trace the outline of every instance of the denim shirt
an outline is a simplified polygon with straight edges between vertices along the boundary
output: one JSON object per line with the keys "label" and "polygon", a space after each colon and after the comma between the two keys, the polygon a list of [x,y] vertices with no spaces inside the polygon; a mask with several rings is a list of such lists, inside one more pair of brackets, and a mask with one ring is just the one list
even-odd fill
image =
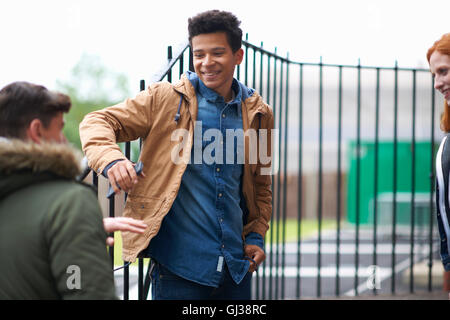
{"label": "denim shirt", "polygon": [[[222,279],[225,263],[232,278],[236,283],[240,283],[249,270],[249,261],[244,258],[244,243],[242,236],[245,217],[241,208],[241,179],[243,171],[243,139],[230,136],[227,140],[227,132],[242,132],[243,126],[242,121],[241,100],[244,92],[238,81],[234,79],[232,87],[236,98],[227,104],[224,99],[212,90],[206,87],[194,73],[189,73],[190,80],[196,90],[198,102],[198,114],[194,132],[194,143],[191,153],[191,159],[182,178],[179,191],[172,207],[164,219],[159,232],[152,240],[147,250],[149,255],[175,274],[186,279],[204,285],[218,287]],[[246,236],[245,244],[254,244],[263,247],[263,240],[260,234],[252,233]]]}

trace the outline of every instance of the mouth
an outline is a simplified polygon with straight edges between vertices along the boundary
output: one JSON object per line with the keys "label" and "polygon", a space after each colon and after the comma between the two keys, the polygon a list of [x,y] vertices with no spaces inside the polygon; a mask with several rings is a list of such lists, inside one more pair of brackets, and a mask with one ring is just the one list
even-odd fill
{"label": "mouth", "polygon": [[444,90],[442,90],[442,94],[443,94],[445,99],[448,100],[450,99],[450,88]]}
{"label": "mouth", "polygon": [[201,73],[206,79],[211,80],[218,76],[220,72],[221,71],[210,71],[206,72],[201,72]]}

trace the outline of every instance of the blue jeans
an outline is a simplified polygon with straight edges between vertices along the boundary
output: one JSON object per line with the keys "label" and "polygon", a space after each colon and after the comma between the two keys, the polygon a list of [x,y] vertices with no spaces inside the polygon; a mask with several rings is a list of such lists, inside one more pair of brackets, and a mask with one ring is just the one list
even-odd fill
{"label": "blue jeans", "polygon": [[248,273],[240,283],[236,284],[231,277],[225,264],[221,282],[218,288],[202,285],[185,279],[176,275],[163,266],[156,261],[152,273],[152,296],[153,300],[251,300],[251,282],[252,274]]}

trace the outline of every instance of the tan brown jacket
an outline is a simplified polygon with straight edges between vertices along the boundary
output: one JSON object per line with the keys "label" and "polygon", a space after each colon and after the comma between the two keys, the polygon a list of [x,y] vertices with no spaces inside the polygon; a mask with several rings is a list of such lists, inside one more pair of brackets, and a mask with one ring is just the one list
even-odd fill
{"label": "tan brown jacket", "polygon": [[[189,161],[193,142],[194,125],[197,117],[198,105],[194,85],[197,78],[195,74],[182,75],[181,80],[175,84],[163,82],[153,84],[134,98],[104,109],[88,114],[80,125],[80,136],[83,149],[88,159],[89,166],[100,174],[108,164],[117,159],[126,159],[116,143],[143,138],[143,143],[140,158],[144,165],[145,179],[140,179],[128,196],[124,215],[143,220],[149,226],[144,234],[136,234],[123,231],[123,260],[134,261],[140,252],[146,248],[151,240],[158,232],[163,219],[170,209],[177,195],[183,174]],[[245,161],[243,175],[242,190],[249,213],[246,225],[243,230],[243,237],[251,232],[256,232],[265,237],[272,211],[271,175],[261,174],[261,168],[270,168],[271,162],[264,164],[259,163],[259,154],[257,164],[249,163],[250,154],[249,139],[246,135],[245,142]],[[242,102],[243,129],[268,129],[268,151],[263,153],[271,155],[273,120],[272,110],[255,91]],[[177,164],[172,161],[172,153],[181,143],[177,140],[173,141],[172,134],[177,129],[184,129],[189,133],[186,138],[184,147],[180,154],[183,160]],[[180,108],[180,117],[177,123],[174,118]],[[182,97],[182,105],[178,107]]]}

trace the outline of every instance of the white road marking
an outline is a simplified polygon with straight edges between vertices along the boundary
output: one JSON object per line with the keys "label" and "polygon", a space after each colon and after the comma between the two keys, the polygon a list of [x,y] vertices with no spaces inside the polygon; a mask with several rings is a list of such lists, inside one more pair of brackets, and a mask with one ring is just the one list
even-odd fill
{"label": "white road marking", "polygon": [[[301,243],[300,248],[300,254],[317,254],[319,247],[317,243]],[[337,244],[321,243],[321,254],[336,254],[337,250]],[[356,250],[356,244],[340,244],[339,249],[339,254],[355,254]],[[392,244],[377,244],[376,249],[376,254],[391,254],[393,249]],[[374,250],[374,244],[359,244],[358,249],[358,254],[373,254]],[[395,254],[410,254],[411,247],[410,244],[396,244],[395,249]],[[284,254],[298,254],[298,243],[287,243],[284,248]],[[429,245],[424,245],[414,244],[414,254],[429,254]],[[283,249],[282,245],[266,245],[266,256],[272,252],[282,253]]]}

